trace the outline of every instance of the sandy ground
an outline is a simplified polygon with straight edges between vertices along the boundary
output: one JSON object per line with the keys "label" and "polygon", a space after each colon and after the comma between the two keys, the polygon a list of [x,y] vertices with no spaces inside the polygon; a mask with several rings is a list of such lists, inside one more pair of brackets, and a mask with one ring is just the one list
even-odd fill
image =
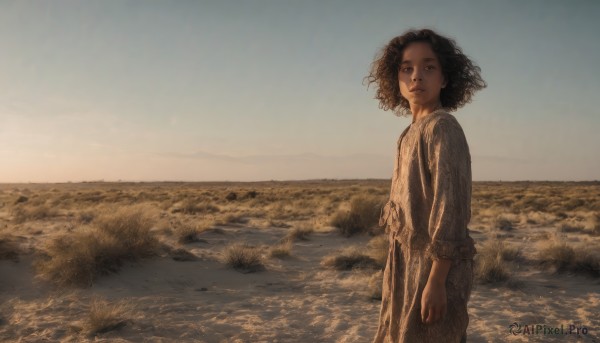
{"label": "sandy ground", "polygon": [[[370,342],[377,328],[380,301],[369,298],[368,281],[374,270],[336,271],[321,266],[320,261],[325,256],[350,246],[366,246],[370,236],[345,238],[332,231],[324,230],[312,233],[307,241],[295,241],[288,259],[267,259],[266,270],[254,273],[242,273],[228,268],[218,261],[220,250],[230,242],[243,241],[256,245],[274,245],[289,229],[282,228],[258,228],[227,226],[221,232],[208,230],[199,236],[206,241],[189,244],[185,247],[200,258],[196,261],[179,262],[165,256],[127,265],[119,273],[101,278],[90,289],[56,289],[51,285],[35,278],[31,264],[33,255],[23,254],[18,262],[0,261],[0,342],[68,342],[91,341],[132,342]],[[576,275],[556,274],[523,264],[513,271],[513,279],[518,281],[518,287],[477,285],[472,295],[470,306],[469,342],[600,342],[600,280]],[[127,323],[121,328],[91,338],[77,333],[76,328],[87,315],[90,301],[94,297],[128,304]],[[563,327],[566,333],[570,324],[587,327],[587,334],[576,335],[510,334],[509,325],[513,323],[532,326]],[[49,237],[45,232],[60,232],[60,227],[21,235],[24,249],[30,249]],[[511,240],[516,244],[520,241],[527,241],[527,235],[517,233]],[[524,255],[528,253],[527,244],[522,244]],[[484,235],[474,232],[477,241]]]}

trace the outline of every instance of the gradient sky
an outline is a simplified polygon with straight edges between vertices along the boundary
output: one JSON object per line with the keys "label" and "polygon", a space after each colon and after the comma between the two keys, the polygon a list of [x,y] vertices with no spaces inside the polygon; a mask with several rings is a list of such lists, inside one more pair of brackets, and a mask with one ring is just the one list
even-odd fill
{"label": "gradient sky", "polygon": [[489,87],[476,94],[472,103],[454,113],[464,129],[471,149],[473,180],[600,180],[600,115],[597,104],[600,93],[600,1],[274,1],[260,0],[240,1],[0,1],[0,182],[58,182],[91,180],[180,181],[239,181],[329,178],[391,178],[396,139],[411,120],[380,110],[372,87],[368,89],[362,82],[377,51],[395,36],[410,28],[430,27],[453,38],[479,66]]}

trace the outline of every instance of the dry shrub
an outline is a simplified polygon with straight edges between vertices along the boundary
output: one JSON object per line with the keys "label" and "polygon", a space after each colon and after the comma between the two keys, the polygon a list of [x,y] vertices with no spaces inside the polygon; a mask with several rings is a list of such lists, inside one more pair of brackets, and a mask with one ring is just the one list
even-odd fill
{"label": "dry shrub", "polygon": [[561,242],[552,240],[544,243],[538,253],[538,257],[540,262],[543,266],[551,266],[555,267],[559,271],[565,271],[569,269],[569,266],[571,266],[575,258],[575,252],[573,248],[569,245],[564,242]]}
{"label": "dry shrub", "polygon": [[156,215],[150,208],[141,205],[118,209],[115,213],[105,213],[94,221],[94,225],[101,231],[106,233],[116,238],[128,251],[128,255],[133,259],[148,257],[156,255],[160,245],[156,237],[152,234],[151,230],[154,223],[157,220]]}
{"label": "dry shrub", "polygon": [[504,231],[512,231],[515,227],[515,220],[514,216],[510,216],[506,214],[501,214],[503,215],[499,215],[493,220],[492,225],[492,229],[496,229]]}
{"label": "dry shrub", "polygon": [[23,223],[32,220],[41,220],[58,216],[59,214],[58,210],[49,206],[50,205],[42,204],[40,205],[35,205],[31,206],[21,205],[13,208],[12,213],[15,223]]}
{"label": "dry shrub", "polygon": [[0,260],[11,260],[17,262],[18,260],[18,256],[21,252],[19,246],[12,236],[5,234],[0,234]]}
{"label": "dry shrub", "polygon": [[88,224],[93,221],[96,216],[96,215],[93,211],[87,210],[85,211],[81,211],[78,216],[78,221],[83,224]]}
{"label": "dry shrub", "polygon": [[570,272],[590,275],[596,277],[600,277],[600,254],[595,250],[590,248],[584,249],[576,249],[564,242],[553,240],[545,243],[539,250],[538,255],[540,265],[544,267],[554,267],[557,272]]}
{"label": "dry shrub", "polygon": [[351,199],[350,211],[340,211],[331,220],[330,224],[338,229],[341,234],[348,237],[358,233],[365,232],[377,225],[383,203],[380,197],[366,196],[357,196]]}
{"label": "dry shrub", "polygon": [[367,245],[369,249],[369,255],[377,262],[380,267],[384,268],[387,261],[389,250],[389,246],[390,244],[388,235],[378,235],[373,238],[369,241]]}
{"label": "dry shrub", "polygon": [[187,250],[182,248],[178,248],[176,249],[170,249],[169,254],[173,260],[182,262],[189,261],[195,261],[199,260],[198,256]]}
{"label": "dry shrub", "polygon": [[563,233],[583,232],[586,229],[581,225],[569,223],[562,223],[557,229],[558,232]]}
{"label": "dry shrub", "polygon": [[504,243],[496,239],[489,239],[483,246],[478,248],[478,253],[475,258],[475,276],[478,281],[483,284],[500,282],[508,280],[510,278],[509,267],[506,261],[517,259],[520,255],[517,249],[506,247]]}
{"label": "dry shrub", "polygon": [[26,202],[29,200],[28,197],[21,195],[15,200],[14,204],[18,204]]}
{"label": "dry shrub", "polygon": [[130,320],[126,319],[129,314],[129,305],[125,304],[125,303],[111,304],[107,301],[94,298],[91,302],[88,315],[84,321],[84,332],[91,336],[119,329],[127,325]]}
{"label": "dry shrub", "polygon": [[370,277],[368,284],[369,295],[371,299],[380,300],[382,299],[383,274],[383,273],[381,270],[376,272]]}
{"label": "dry shrub", "polygon": [[89,232],[78,232],[68,235],[60,236],[52,240],[46,248],[46,257],[34,265],[42,278],[52,281],[60,286],[70,286],[89,287],[98,276],[118,271],[123,262],[123,256],[126,252],[115,238],[102,232],[93,231]]}
{"label": "dry shrub", "polygon": [[560,213],[555,215],[550,213],[532,211],[534,212],[529,212],[521,214],[521,218],[520,222],[521,224],[550,225],[554,223],[557,219],[557,217],[560,217]]}
{"label": "dry shrub", "polygon": [[575,256],[573,262],[571,266],[571,271],[578,273],[587,274],[594,277],[600,277],[600,256],[597,251],[589,249],[588,250],[576,251]]}
{"label": "dry shrub", "polygon": [[599,236],[600,234],[600,213],[596,212],[593,216],[592,219],[592,223],[590,233],[594,235]]}
{"label": "dry shrub", "polygon": [[235,214],[231,213],[229,214],[228,214],[223,218],[222,223],[229,224],[246,224],[249,222],[249,218],[247,217],[243,214]]}
{"label": "dry shrub", "polygon": [[289,240],[274,246],[270,248],[269,253],[269,257],[282,259],[291,256],[292,242],[293,241]]}
{"label": "dry shrub", "polygon": [[200,201],[193,199],[188,198],[183,201],[179,207],[175,208],[172,212],[176,213],[177,212],[182,212],[185,214],[196,214],[200,213],[205,214],[216,213],[220,211],[219,207],[205,201]]}
{"label": "dry shrub", "polygon": [[338,254],[329,255],[323,258],[320,265],[333,268],[339,271],[356,269],[377,268],[381,267],[376,260],[371,257],[360,252],[360,249],[356,247],[350,247]]}
{"label": "dry shrub", "polygon": [[120,209],[114,213],[105,213],[96,220],[95,227],[86,231],[77,231],[73,233],[57,237],[49,243],[44,256],[35,263],[36,268],[41,277],[62,286],[70,285],[84,287],[89,287],[100,276],[118,271],[122,264],[126,261],[134,261],[138,259],[157,255],[160,250],[160,243],[150,230],[152,223],[152,218],[140,207],[133,207]]}
{"label": "dry shrub", "polygon": [[312,233],[314,232],[314,228],[310,226],[303,224],[295,227],[287,233],[286,237],[282,240],[287,241],[291,241],[300,240],[304,241],[309,240],[308,236]]}
{"label": "dry shrub", "polygon": [[289,228],[292,226],[283,221],[280,221],[271,219],[268,221],[268,225],[272,227],[283,228]]}
{"label": "dry shrub", "polygon": [[183,244],[198,242],[205,242],[205,240],[199,238],[199,234],[207,230],[211,226],[205,222],[197,225],[184,224],[180,224],[175,227],[174,231],[177,238],[178,243]]}
{"label": "dry shrub", "polygon": [[263,270],[264,268],[263,260],[261,252],[258,248],[252,246],[246,243],[237,242],[230,245],[225,248],[223,254],[224,262],[230,267],[245,273],[253,272]]}

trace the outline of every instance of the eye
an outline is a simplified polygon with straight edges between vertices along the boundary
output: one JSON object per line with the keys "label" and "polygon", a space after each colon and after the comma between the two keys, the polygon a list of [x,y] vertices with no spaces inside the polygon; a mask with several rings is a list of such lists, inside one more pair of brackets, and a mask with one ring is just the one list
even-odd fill
{"label": "eye", "polygon": [[411,71],[412,69],[412,67],[402,67],[400,70],[401,72],[406,73]]}
{"label": "eye", "polygon": [[424,68],[427,70],[434,70],[436,67],[433,65],[429,65]]}

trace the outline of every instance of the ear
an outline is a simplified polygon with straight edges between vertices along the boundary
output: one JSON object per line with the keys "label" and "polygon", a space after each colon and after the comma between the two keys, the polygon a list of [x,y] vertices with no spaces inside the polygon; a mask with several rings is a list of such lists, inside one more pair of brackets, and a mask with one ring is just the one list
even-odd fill
{"label": "ear", "polygon": [[444,77],[444,81],[442,83],[441,87],[442,89],[446,87],[447,84],[446,77]]}

